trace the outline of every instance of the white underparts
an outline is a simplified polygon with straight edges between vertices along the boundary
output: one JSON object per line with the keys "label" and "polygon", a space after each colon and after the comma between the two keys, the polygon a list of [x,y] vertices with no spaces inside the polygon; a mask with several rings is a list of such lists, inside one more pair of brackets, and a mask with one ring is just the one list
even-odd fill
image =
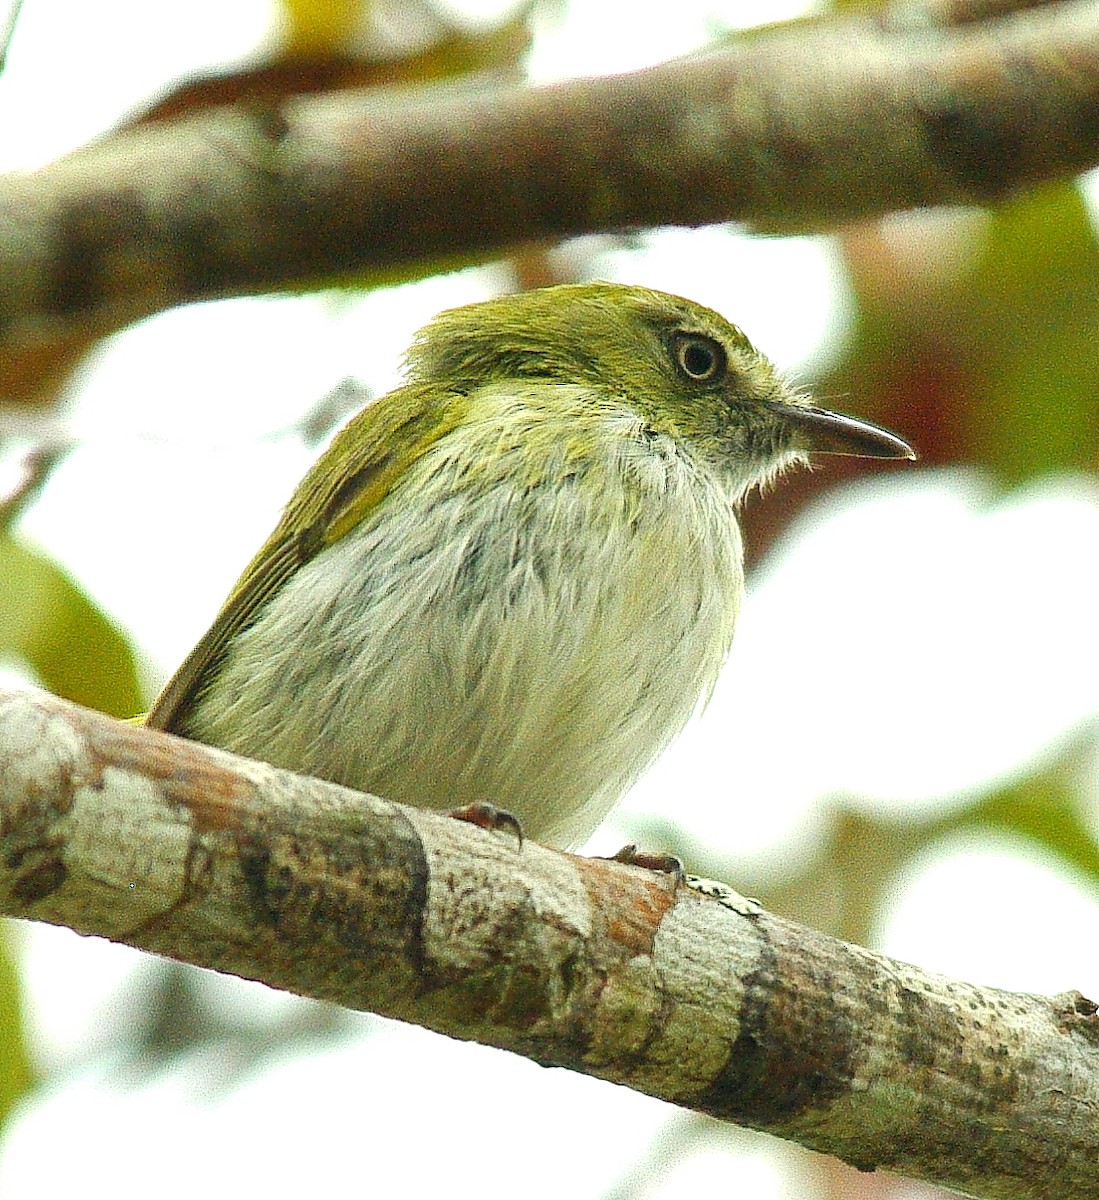
{"label": "white underparts", "polygon": [[[742,588],[741,545],[727,485],[691,460],[670,438],[650,433],[627,410],[591,417],[550,437],[534,391],[497,397],[475,426],[441,439],[357,528],[303,566],[229,650],[218,684],[195,708],[190,731],[202,740],[407,803],[443,808],[486,800],[517,815],[529,837],[557,845],[573,845],[586,837],[708,694],[728,650]],[[530,401],[529,429],[517,414]]]}

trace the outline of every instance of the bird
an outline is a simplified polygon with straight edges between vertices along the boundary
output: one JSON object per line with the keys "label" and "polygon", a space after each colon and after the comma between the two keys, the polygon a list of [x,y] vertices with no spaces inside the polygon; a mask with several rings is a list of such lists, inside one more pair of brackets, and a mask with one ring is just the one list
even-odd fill
{"label": "bird", "polygon": [[406,357],[404,382],[354,415],[310,469],[206,632],[162,691],[145,720],[149,726],[409,805],[438,809],[484,824],[486,812],[550,847],[573,848],[583,842],[709,696],[729,651],[744,589],[743,544],[736,513],[745,497],[816,453],[912,460],[909,443],[875,425],[819,407],[787,381],[738,328],[709,308],[680,297],[638,286],[595,281],[530,290],[444,311],[416,335]]}

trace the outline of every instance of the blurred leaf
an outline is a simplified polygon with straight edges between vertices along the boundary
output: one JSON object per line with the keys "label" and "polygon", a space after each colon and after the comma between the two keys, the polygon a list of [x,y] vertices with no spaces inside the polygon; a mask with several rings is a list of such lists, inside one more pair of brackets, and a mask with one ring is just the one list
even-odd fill
{"label": "blurred leaf", "polygon": [[907,863],[940,837],[951,822],[931,822],[882,817],[838,799],[830,807],[830,831],[815,854],[805,861],[803,869],[779,884],[761,887],[763,902],[776,911],[848,941],[868,945],[882,902],[886,899],[895,880]]}
{"label": "blurred leaf", "polygon": [[1081,781],[1092,769],[1094,728],[1082,728],[1061,754],[1026,776],[977,794],[967,803],[941,810],[878,809],[863,799],[835,796],[822,802],[825,821],[820,833],[796,854],[784,855],[778,865],[773,858],[740,858],[737,853],[698,841],[671,819],[647,819],[630,826],[630,835],[649,851],[678,854],[694,873],[728,882],[745,894],[757,896],[768,909],[848,941],[866,945],[879,923],[882,907],[896,892],[897,883],[920,858],[961,836],[1001,844],[1004,838],[1030,843],[1043,859],[1057,861],[1099,885],[1099,846],[1089,814],[1090,794],[1081,794]]}
{"label": "blurred leaf", "polygon": [[969,408],[972,443],[983,459],[997,465],[1009,480],[1020,480],[1051,469],[1094,469],[1099,445],[1099,406],[1095,405],[1099,373],[1095,350],[1099,340],[1099,254],[1094,227],[1079,191],[1071,184],[1031,191],[993,210],[991,223],[976,267],[957,297],[959,318],[965,315],[972,363],[979,369]]}
{"label": "blurred leaf", "polygon": [[281,0],[280,6],[286,19],[286,27],[284,35],[285,47],[288,53],[314,55],[328,53],[343,48],[353,34],[368,18],[370,6],[369,0]]}
{"label": "blurred leaf", "polygon": [[[966,831],[978,834],[1006,833],[1034,844],[1099,883],[1099,848],[1082,813],[1078,797],[1066,783],[1063,762],[1047,770],[976,799],[970,805],[939,817],[877,816],[860,805],[835,802],[829,835],[802,869],[777,886],[761,883],[759,888],[768,907],[850,941],[867,945],[882,903],[888,899],[898,876],[916,859],[940,842]],[[733,884],[755,890],[751,880],[737,879],[733,867]]]}
{"label": "blurred leaf", "polygon": [[0,1128],[4,1125],[18,1100],[34,1084],[34,1075],[28,1053],[22,1011],[22,994],[16,965],[12,956],[10,930],[6,925],[0,924],[0,1048]]}
{"label": "blurred leaf", "polygon": [[[324,0],[281,0],[288,22],[277,59],[288,64],[345,63],[348,69],[357,64],[361,75],[331,86],[379,87],[448,78],[474,72],[518,70],[532,38],[530,20],[536,0],[529,1],[489,22],[471,24],[429,3],[404,6],[397,38],[383,20],[374,22],[369,0],[329,3]],[[369,52],[362,52],[355,43],[372,43]],[[259,66],[262,72],[274,62]]]}
{"label": "blurred leaf", "polygon": [[402,49],[381,57],[371,57],[332,45],[326,48],[293,42],[275,56],[258,62],[183,80],[119,127],[176,119],[211,107],[241,103],[276,108],[285,98],[314,93],[405,86],[475,73],[519,74],[521,60],[531,40],[530,8],[524,8],[502,24],[474,32],[448,27],[429,43],[413,51]]}
{"label": "blurred leaf", "polygon": [[42,552],[8,535],[0,536],[0,580],[5,581],[0,593],[0,653],[28,662],[46,687],[62,697],[116,716],[130,716],[142,709],[142,701],[132,648],[118,629],[93,603],[66,572]]}
{"label": "blurred leaf", "polygon": [[[857,395],[859,408],[910,435],[930,462],[978,461],[995,468],[1002,479],[1013,483],[1064,469],[1094,471],[1099,460],[1099,245],[1087,206],[1073,183],[1032,190],[986,210],[908,214],[847,229],[841,239],[857,309],[845,353],[819,384],[824,395]],[[1028,778],[996,789],[941,817],[868,814],[864,805],[834,807],[830,833],[811,860],[778,888],[759,886],[768,905],[855,940],[865,939],[882,893],[910,861],[940,840],[960,832],[1006,832],[1030,841],[1099,882],[1099,850],[1065,769],[1072,749],[1065,758]],[[1020,570],[1026,570],[1028,547],[1019,546]],[[944,663],[943,687],[950,686],[949,665]]]}
{"label": "blurred leaf", "polygon": [[988,209],[910,213],[850,228],[841,240],[858,309],[846,353],[820,383],[826,394],[857,394],[860,408],[913,436],[926,462],[976,461],[995,467],[1005,482],[1017,482],[1055,469],[1094,470],[1099,459],[1099,407],[1094,403],[1099,374],[1095,351],[1099,338],[1099,246],[1092,218],[1076,185],[1069,183],[1034,189]]}
{"label": "blurred leaf", "polygon": [[998,828],[1025,838],[1046,849],[1099,884],[1099,848],[1082,813],[1079,799],[1072,788],[1067,786],[1061,764],[1050,770],[988,796],[971,810],[968,822],[973,825]]}

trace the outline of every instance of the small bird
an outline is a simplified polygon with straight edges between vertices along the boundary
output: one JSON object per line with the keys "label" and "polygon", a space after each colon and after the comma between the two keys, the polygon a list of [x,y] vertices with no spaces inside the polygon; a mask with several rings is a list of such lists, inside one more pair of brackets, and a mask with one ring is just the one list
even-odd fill
{"label": "small bird", "polygon": [[907,443],[874,425],[821,409],[790,387],[737,327],[695,302],[640,287],[592,283],[540,289],[445,311],[418,334],[406,358],[406,382],[353,416],[301,482],[272,533],[245,570],[210,628],[166,686],[146,720],[153,727],[398,801],[476,818],[497,808],[513,816],[526,834],[553,847],[574,847],[590,833],[709,695],[728,652],[743,591],[743,548],[735,510],[744,496],[813,452],[914,459]]}

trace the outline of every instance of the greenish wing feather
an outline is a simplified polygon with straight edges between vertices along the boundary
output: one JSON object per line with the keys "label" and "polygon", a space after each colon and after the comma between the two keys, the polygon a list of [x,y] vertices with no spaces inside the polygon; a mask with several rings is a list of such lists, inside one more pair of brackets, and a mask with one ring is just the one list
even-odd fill
{"label": "greenish wing feather", "polygon": [[288,503],[275,529],[240,577],[215,620],[162,691],[144,721],[149,727],[185,733],[187,718],[199,695],[210,685],[232,640],[252,623],[266,604],[306,561],[347,534],[377,506],[411,464],[461,421],[465,411],[465,396],[424,385],[412,385],[387,394],[352,418],[309,472]]}

